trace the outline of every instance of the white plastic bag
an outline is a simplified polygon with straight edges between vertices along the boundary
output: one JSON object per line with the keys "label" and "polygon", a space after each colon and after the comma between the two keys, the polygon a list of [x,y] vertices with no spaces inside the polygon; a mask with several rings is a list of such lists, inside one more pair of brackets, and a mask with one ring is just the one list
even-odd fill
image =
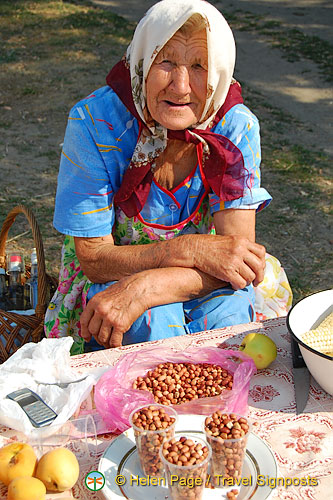
{"label": "white plastic bag", "polygon": [[[73,341],[70,337],[45,339],[37,343],[28,343],[24,345],[5,362],[0,367],[0,424],[22,432],[27,436],[33,438],[41,437],[50,433],[50,428],[66,422],[88,396],[93,386],[108,367],[99,368],[93,372],[89,371],[86,378],[84,373],[77,374],[70,366],[70,351]],[[38,394],[58,415],[51,426],[43,428],[35,428],[19,405],[6,397],[8,393],[27,387]],[[62,388],[56,385],[46,385],[56,383],[69,383],[68,387]],[[81,382],[74,382],[83,378]]]}

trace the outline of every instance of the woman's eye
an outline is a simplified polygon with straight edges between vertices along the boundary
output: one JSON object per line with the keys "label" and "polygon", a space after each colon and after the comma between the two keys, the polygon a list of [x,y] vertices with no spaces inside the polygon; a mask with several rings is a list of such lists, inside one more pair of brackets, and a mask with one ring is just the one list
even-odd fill
{"label": "woman's eye", "polygon": [[169,71],[174,67],[174,63],[169,59],[162,59],[159,64],[160,64],[161,69],[166,70],[164,71]]}
{"label": "woman's eye", "polygon": [[193,68],[196,69],[206,69],[199,63],[197,63],[193,65]]}

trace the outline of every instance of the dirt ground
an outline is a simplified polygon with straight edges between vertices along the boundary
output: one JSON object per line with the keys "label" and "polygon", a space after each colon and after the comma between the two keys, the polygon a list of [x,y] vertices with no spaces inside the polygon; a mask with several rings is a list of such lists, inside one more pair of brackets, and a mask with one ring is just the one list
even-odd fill
{"label": "dirt ground", "polygon": [[[252,2],[245,0],[224,1],[222,5],[228,14],[235,35],[238,56],[235,75],[242,84],[246,101],[261,121],[263,155],[262,170],[263,184],[273,196],[273,203],[258,216],[257,240],[266,245],[267,250],[278,257],[287,271],[296,300],[314,291],[332,288],[332,242],[330,197],[331,191],[330,167],[333,154],[332,127],[332,87],[322,66],[318,66],[320,48],[308,58],[301,54],[293,61],[282,48],[281,33],[286,35],[296,29],[312,40],[331,44],[330,17],[333,9],[329,2],[318,0],[259,0]],[[28,20],[21,30],[14,24],[3,31],[6,56],[0,60],[0,132],[0,225],[10,209],[18,203],[26,204],[34,210],[42,232],[46,254],[47,270],[54,275],[58,274],[62,237],[51,227],[58,166],[68,112],[76,101],[104,84],[107,72],[124,52],[136,22],[153,2],[132,0],[94,0],[96,19],[82,6],[88,2],[64,2],[56,13],[43,7],[43,17],[37,22],[42,7],[33,7],[35,25]],[[21,219],[15,223],[8,245],[23,249],[28,255],[33,244],[26,223]],[[109,18],[102,16],[103,9],[123,15],[127,22],[120,20],[111,25]],[[274,22],[272,33],[267,31],[267,22]],[[212,2],[223,12],[220,2]],[[55,25],[59,15],[61,29]]]}
{"label": "dirt ground", "polygon": [[[313,147],[321,149],[333,156],[333,123],[332,119],[333,107],[333,92],[331,82],[326,82],[319,73],[315,63],[305,60],[289,61],[282,57],[281,52],[273,49],[267,38],[256,29],[249,31],[237,27],[233,29],[237,47],[237,59],[235,73],[236,78],[264,95],[275,106],[289,113],[304,123],[311,122],[311,130],[304,129],[301,136],[297,130],[287,132],[289,139]],[[279,23],[288,29],[297,29],[306,35],[320,38],[333,44],[333,2],[322,0],[215,0],[211,1],[221,12],[241,17],[241,13],[249,13],[265,17],[266,22]],[[137,22],[155,2],[151,0],[91,0],[94,4],[107,8],[131,21]]]}

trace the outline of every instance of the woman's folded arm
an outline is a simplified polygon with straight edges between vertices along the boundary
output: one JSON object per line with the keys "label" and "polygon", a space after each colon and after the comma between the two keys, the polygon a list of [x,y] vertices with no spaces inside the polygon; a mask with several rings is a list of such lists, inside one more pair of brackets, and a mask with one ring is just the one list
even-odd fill
{"label": "woman's folded arm", "polygon": [[162,268],[179,267],[197,269],[215,278],[229,283],[236,289],[244,288],[248,284],[252,282],[256,285],[263,279],[265,260],[265,247],[254,242],[254,214],[252,210],[231,210],[226,213],[221,212],[214,214],[217,231],[224,234],[211,235],[199,234],[182,235],[170,240],[144,245],[130,245],[118,246],[114,244],[112,235],[94,238],[75,238],[76,253],[83,271],[92,282],[103,283],[113,280],[119,280],[124,277],[143,271]]}
{"label": "woman's folded arm", "polygon": [[88,342],[93,335],[100,344],[106,347],[116,347],[121,345],[123,335],[144,312],[153,307],[166,304],[185,301],[202,296],[227,284],[198,270],[189,268],[172,267],[146,270],[124,277],[90,299],[80,318],[82,337]]}

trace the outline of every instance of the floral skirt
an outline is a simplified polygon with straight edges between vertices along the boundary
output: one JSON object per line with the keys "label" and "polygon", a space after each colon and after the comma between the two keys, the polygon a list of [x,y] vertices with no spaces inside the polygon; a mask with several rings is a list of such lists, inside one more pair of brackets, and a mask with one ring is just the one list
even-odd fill
{"label": "floral skirt", "polygon": [[66,236],[62,247],[61,266],[59,277],[59,284],[57,289],[49,304],[46,312],[44,329],[46,337],[55,338],[71,336],[74,341],[71,351],[71,355],[84,353],[84,341],[80,334],[80,316],[86,304],[86,299],[89,288],[92,284],[81,270],[75,251],[74,239],[70,236]]}

